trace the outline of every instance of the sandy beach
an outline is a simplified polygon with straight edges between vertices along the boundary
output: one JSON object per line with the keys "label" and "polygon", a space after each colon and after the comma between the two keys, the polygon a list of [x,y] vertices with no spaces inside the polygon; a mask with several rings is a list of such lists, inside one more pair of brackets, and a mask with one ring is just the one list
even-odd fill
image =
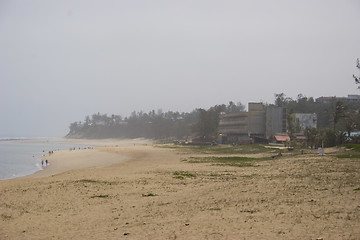
{"label": "sandy beach", "polygon": [[[82,140],[75,140],[80,144],[98,146],[94,149],[86,149],[56,152],[49,157],[50,165],[46,169],[28,177],[0,181],[0,239],[253,239],[360,239],[360,160],[355,158],[336,158],[330,154],[319,157],[314,150],[302,155],[285,155],[271,160],[256,161],[255,165],[242,167],[226,165],[216,165],[206,162],[198,163],[189,160],[212,155],[156,146],[147,140],[119,141],[112,140],[87,142]],[[252,156],[248,153],[242,156]],[[255,157],[262,157],[258,153]]]}

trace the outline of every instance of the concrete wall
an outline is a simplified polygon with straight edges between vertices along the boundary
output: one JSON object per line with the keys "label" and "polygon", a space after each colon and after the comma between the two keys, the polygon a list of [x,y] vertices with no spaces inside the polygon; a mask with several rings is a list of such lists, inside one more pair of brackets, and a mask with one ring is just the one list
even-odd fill
{"label": "concrete wall", "polygon": [[286,111],[284,108],[275,106],[268,106],[266,112],[266,138],[270,138],[276,134],[279,133],[285,133],[286,131]]}
{"label": "concrete wall", "polygon": [[248,124],[249,128],[249,134],[258,136],[265,137],[265,111],[253,111],[249,112]]}

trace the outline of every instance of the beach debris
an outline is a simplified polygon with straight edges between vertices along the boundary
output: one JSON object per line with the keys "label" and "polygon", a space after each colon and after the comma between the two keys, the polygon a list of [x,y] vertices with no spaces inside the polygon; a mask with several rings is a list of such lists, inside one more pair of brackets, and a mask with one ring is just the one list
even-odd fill
{"label": "beach debris", "polygon": [[271,156],[273,158],[282,156],[282,153],[280,151],[278,154]]}
{"label": "beach debris", "polygon": [[318,148],[318,155],[323,156],[325,155],[324,148]]}
{"label": "beach debris", "polygon": [[125,232],[123,235],[125,236],[130,235],[130,233]]}

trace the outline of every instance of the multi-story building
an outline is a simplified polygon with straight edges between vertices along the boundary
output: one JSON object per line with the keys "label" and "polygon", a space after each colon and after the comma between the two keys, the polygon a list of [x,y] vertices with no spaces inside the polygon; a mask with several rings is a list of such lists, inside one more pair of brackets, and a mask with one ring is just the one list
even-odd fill
{"label": "multi-story building", "polygon": [[259,138],[264,138],[265,136],[265,121],[266,111],[265,106],[261,103],[249,103],[248,106],[248,135],[252,138],[256,137]]}
{"label": "multi-story building", "polygon": [[341,101],[345,103],[354,102],[360,102],[360,95],[349,95],[346,97],[335,97],[337,96],[322,97],[316,98],[316,102],[321,103],[327,104],[330,103],[334,103],[338,101]]}
{"label": "multi-story building", "polygon": [[286,133],[287,131],[286,126],[287,128],[286,120],[286,108],[279,107],[275,106],[268,106],[266,109],[266,138],[269,139],[273,137],[275,135],[281,133]]}
{"label": "multi-story building", "polygon": [[222,115],[220,120],[219,127],[219,135],[221,138],[221,142],[224,143],[231,143],[236,142],[243,143],[250,142],[249,133],[248,135],[249,130],[248,123],[248,113],[246,112],[239,112],[241,113],[237,113]]}
{"label": "multi-story building", "polygon": [[275,134],[280,133],[286,133],[286,111],[284,108],[272,106],[265,107],[262,103],[249,103],[248,108],[248,112],[243,112],[230,114],[226,114],[222,115],[219,124],[219,137],[221,138],[221,142],[226,143],[247,143],[253,141],[254,139],[259,140],[263,140],[272,138]]}

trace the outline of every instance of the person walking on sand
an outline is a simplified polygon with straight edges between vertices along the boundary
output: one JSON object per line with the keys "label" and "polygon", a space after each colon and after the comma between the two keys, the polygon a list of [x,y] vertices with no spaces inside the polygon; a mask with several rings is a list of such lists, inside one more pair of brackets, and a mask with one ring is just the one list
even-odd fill
{"label": "person walking on sand", "polygon": [[48,165],[48,160],[45,160],[46,166]]}
{"label": "person walking on sand", "polygon": [[43,168],[44,164],[44,161],[43,160],[41,162]]}

